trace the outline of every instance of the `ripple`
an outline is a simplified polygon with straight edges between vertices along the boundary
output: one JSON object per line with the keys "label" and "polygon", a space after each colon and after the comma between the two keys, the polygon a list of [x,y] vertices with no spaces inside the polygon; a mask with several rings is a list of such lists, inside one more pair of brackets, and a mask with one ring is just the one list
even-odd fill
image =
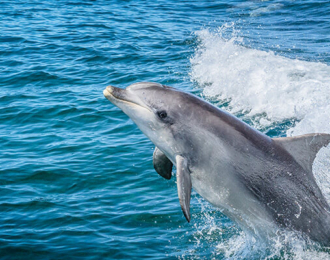
{"label": "ripple", "polygon": [[[2,259],[120,259],[219,259],[240,256],[259,257],[261,248],[270,251],[253,243],[241,234],[234,224],[195,194],[191,201],[192,224],[185,223],[177,197],[175,177],[168,181],[163,180],[152,168],[153,145],[121,111],[110,104],[101,93],[107,84],[125,87],[136,81],[155,81],[199,94],[200,90],[193,90],[190,73],[192,68],[189,59],[196,56],[196,48],[200,48],[200,40],[193,32],[205,28],[212,32],[225,23],[235,22],[236,31],[243,40],[238,44],[247,52],[273,51],[277,55],[306,62],[315,61],[330,64],[329,48],[329,4],[319,1],[271,3],[266,1],[239,3],[193,1],[188,3],[161,0],[156,2],[108,1],[74,1],[70,0],[50,1],[5,1],[0,2],[0,57],[0,209],[3,213],[0,219],[0,252]],[[271,136],[284,135],[287,128],[296,125],[295,118],[287,118],[279,123],[272,123],[261,129]],[[276,258],[299,258],[306,250],[280,248],[280,254],[274,253]],[[306,65],[305,72],[295,70],[288,76],[296,82],[320,73],[311,73]],[[256,113],[255,118],[238,115],[251,124],[264,115]],[[310,249],[309,259],[317,259],[320,254]],[[215,97],[211,102],[220,106],[228,106],[229,102],[220,104]],[[223,71],[211,78],[217,82]],[[227,27],[226,36],[234,33]],[[206,77],[212,68],[201,74]],[[270,106],[266,111],[275,111]]]}

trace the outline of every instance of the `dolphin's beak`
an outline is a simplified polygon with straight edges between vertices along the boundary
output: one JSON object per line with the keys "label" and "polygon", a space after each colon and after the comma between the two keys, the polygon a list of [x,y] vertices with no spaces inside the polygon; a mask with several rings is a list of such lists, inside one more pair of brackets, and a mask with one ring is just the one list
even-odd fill
{"label": "dolphin's beak", "polygon": [[110,101],[113,102],[115,100],[130,101],[124,96],[127,96],[126,91],[125,89],[121,89],[110,85],[106,87],[103,92],[104,96]]}
{"label": "dolphin's beak", "polygon": [[105,88],[103,92],[104,96],[110,101],[114,98],[115,98],[112,94],[113,87],[111,86],[109,86]]}
{"label": "dolphin's beak", "polygon": [[117,105],[118,102],[127,102],[135,104],[137,104],[134,100],[133,101],[134,97],[131,93],[128,93],[126,89],[124,89],[118,88],[110,85],[106,87],[103,92],[104,95],[108,100],[116,105]]}
{"label": "dolphin's beak", "polygon": [[108,86],[104,89],[103,93],[106,97],[108,94],[111,94],[114,88],[114,87],[110,85]]}
{"label": "dolphin's beak", "polygon": [[104,89],[103,93],[106,98],[112,103],[122,109],[122,105],[128,105],[139,106],[147,109],[150,110],[146,105],[141,102],[139,98],[130,91],[127,89],[123,89],[119,88],[109,85]]}

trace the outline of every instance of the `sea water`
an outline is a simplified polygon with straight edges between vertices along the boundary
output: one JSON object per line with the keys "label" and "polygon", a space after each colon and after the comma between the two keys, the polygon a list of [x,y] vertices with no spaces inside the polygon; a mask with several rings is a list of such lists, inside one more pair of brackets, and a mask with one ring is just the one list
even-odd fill
{"label": "sea water", "polygon": [[[103,0],[15,1],[1,0],[0,6],[0,259],[330,259],[329,251],[299,239],[295,234],[285,233],[266,243],[243,233],[238,226],[193,191],[191,204],[192,222],[187,223],[181,211],[177,195],[175,176],[169,181],[163,179],[153,170],[152,161],[153,145],[123,113],[103,97],[102,91],[109,84],[123,88],[138,81],[155,81],[195,94],[217,106],[232,113],[270,137],[282,137],[317,132],[330,133],[330,1],[107,1]],[[315,161],[313,172],[326,198],[330,201],[330,149],[322,148]]]}

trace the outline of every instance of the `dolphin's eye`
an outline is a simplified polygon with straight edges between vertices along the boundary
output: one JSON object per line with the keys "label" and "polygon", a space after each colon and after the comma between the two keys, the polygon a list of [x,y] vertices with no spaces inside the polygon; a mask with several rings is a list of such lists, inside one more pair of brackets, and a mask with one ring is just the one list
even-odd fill
{"label": "dolphin's eye", "polygon": [[166,118],[167,116],[167,115],[166,111],[160,111],[159,113],[158,111],[158,116],[162,119]]}

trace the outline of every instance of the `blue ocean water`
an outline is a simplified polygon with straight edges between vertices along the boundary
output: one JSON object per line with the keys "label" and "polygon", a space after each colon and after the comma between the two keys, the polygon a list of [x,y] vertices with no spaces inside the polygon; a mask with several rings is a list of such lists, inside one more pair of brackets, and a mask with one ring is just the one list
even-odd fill
{"label": "blue ocean water", "polygon": [[[297,259],[330,259],[327,249],[312,248],[293,238],[280,238],[266,245],[242,233],[238,227],[194,192],[191,204],[192,223],[186,223],[178,201],[175,178],[165,182],[153,169],[152,162],[153,145],[123,113],[104,98],[102,91],[109,84],[122,87],[141,81],[154,81],[193,93],[230,112],[272,137],[314,132],[330,132],[330,5],[329,1],[129,1],[19,0],[15,1],[1,0],[0,5],[0,252],[0,259]],[[315,163],[314,173],[325,195],[329,200],[330,180],[329,150],[324,150]]]}

